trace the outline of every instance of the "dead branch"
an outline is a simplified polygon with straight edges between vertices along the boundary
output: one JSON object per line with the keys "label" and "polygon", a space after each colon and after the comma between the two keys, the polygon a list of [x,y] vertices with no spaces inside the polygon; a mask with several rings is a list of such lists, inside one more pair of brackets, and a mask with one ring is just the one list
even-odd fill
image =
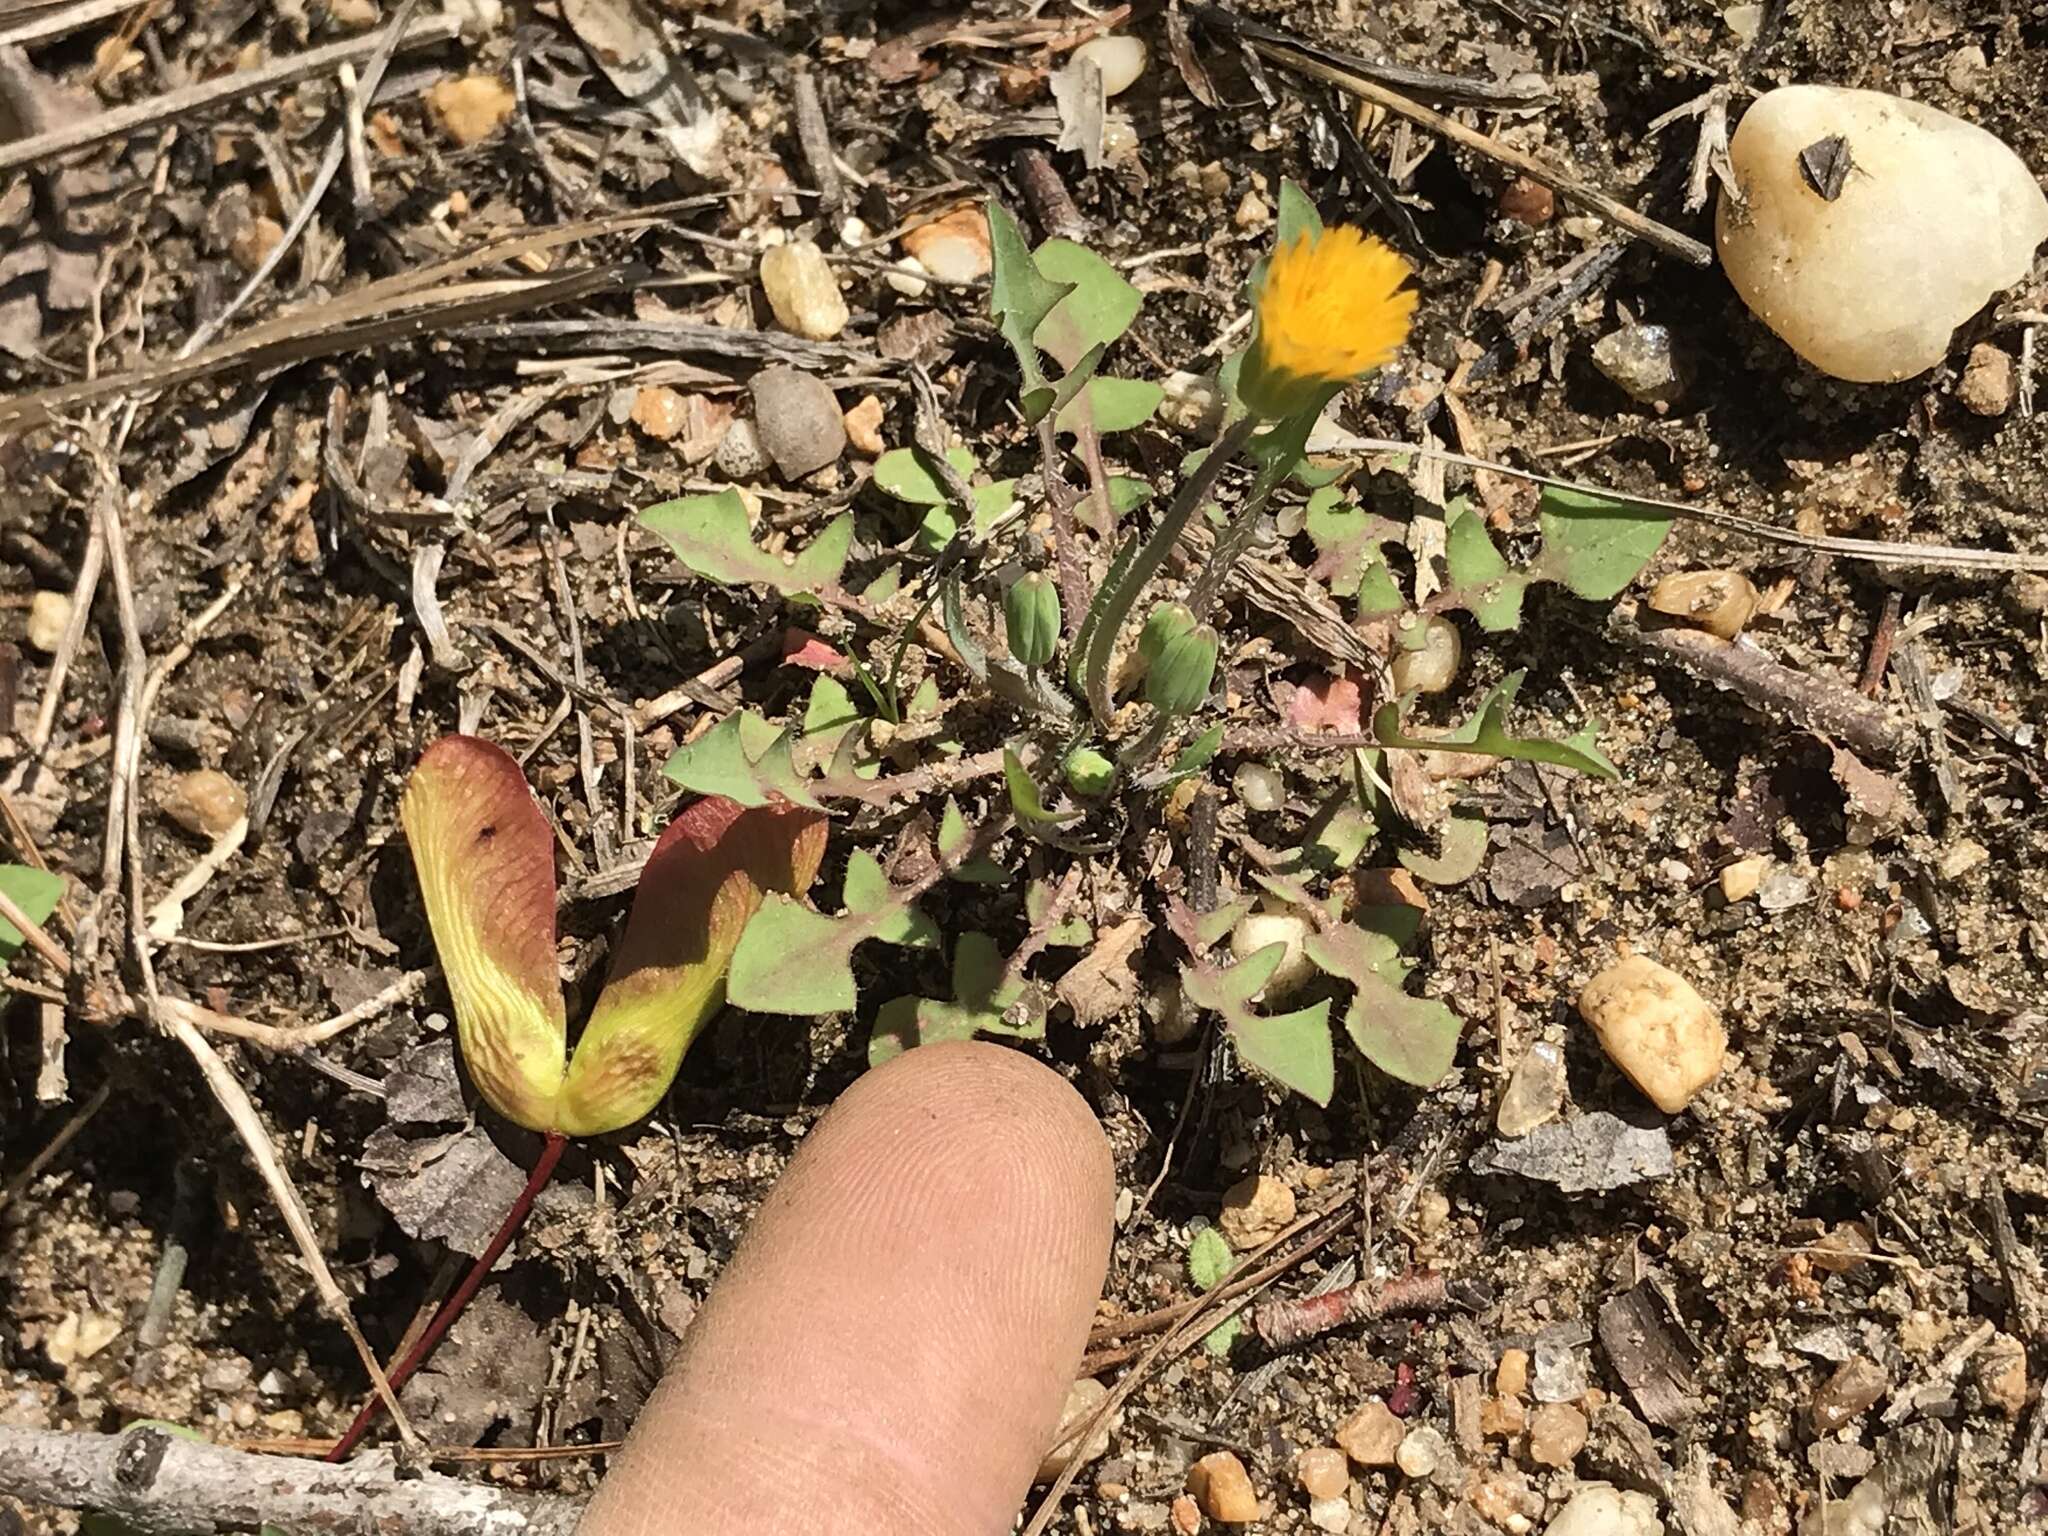
{"label": "dead branch", "polygon": [[372,1453],[345,1467],[242,1452],[140,1426],[117,1436],[0,1427],[0,1493],[32,1504],[112,1514],[141,1536],[206,1536],[270,1525],[312,1536],[377,1536],[400,1530],[411,1536],[571,1536],[582,1507],[568,1497],[518,1493],[435,1475],[397,1481],[389,1455]]}
{"label": "dead branch", "polygon": [[1862,755],[1896,763],[1910,752],[1914,737],[1908,722],[1846,682],[1786,667],[1758,650],[1699,631],[1681,628],[1643,629],[1618,610],[1609,626],[1633,648],[1674,664],[1696,678],[1730,690],[1769,715],[1845,745]]}

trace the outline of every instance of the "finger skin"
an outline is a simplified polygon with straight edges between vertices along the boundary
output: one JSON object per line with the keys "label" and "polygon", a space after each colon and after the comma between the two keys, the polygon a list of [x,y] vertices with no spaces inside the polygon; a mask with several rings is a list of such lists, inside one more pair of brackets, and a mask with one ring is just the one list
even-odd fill
{"label": "finger skin", "polygon": [[922,1046],[863,1076],[821,1119],[762,1208],[587,1511],[578,1536],[710,1536],[803,1531],[809,1536],[997,1536],[1010,1531],[1080,1360],[1109,1258],[1114,1184],[1109,1148],[1087,1104],[1055,1073],[1020,1053],[983,1042]]}

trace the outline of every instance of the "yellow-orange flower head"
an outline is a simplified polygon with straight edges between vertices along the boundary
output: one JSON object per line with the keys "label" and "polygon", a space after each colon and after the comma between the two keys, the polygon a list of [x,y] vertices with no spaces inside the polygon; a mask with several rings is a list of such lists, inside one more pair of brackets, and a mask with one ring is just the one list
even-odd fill
{"label": "yellow-orange flower head", "polygon": [[1256,334],[1240,370],[1239,395],[1247,407],[1262,418],[1280,419],[1310,407],[1322,389],[1352,381],[1389,362],[1407,336],[1418,295],[1401,287],[1412,271],[1386,244],[1350,226],[1335,226],[1319,232],[1306,232],[1273,252],[1255,298]]}

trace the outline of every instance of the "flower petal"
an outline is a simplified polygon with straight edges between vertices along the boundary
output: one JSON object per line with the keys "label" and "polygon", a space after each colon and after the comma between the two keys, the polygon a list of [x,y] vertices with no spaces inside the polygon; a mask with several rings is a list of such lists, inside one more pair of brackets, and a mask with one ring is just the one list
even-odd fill
{"label": "flower petal", "polygon": [[553,834],[515,759],[481,738],[456,734],[429,747],[410,776],[399,808],[437,949],[452,998],[463,1060],[486,1101],[506,1118],[532,1130],[552,1130],[566,1041],[565,1011],[557,974]]}

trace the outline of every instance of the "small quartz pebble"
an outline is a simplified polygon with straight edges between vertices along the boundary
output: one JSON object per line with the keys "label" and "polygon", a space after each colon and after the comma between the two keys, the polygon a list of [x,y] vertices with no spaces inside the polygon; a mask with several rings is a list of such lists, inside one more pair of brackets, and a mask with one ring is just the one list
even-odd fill
{"label": "small quartz pebble", "polygon": [[1647,606],[1654,612],[1679,619],[1726,640],[1732,640],[1747,626],[1759,606],[1760,596],[1753,583],[1741,572],[1730,570],[1709,570],[1673,573],[1660,579],[1647,599]]}
{"label": "small quartz pebble", "polygon": [[1634,1491],[1622,1491],[1605,1484],[1583,1485],[1545,1528],[1545,1536],[1664,1536],[1664,1527],[1656,1514],[1656,1503],[1650,1496]]}
{"label": "small quartz pebble", "polygon": [[1319,1446],[1305,1449],[1298,1453],[1295,1464],[1296,1476],[1301,1489],[1311,1500],[1341,1497],[1351,1482],[1347,1455],[1336,1446]]}
{"label": "small quartz pebble", "polygon": [[439,82],[426,93],[429,110],[447,138],[460,148],[472,147],[495,133],[512,115],[516,102],[511,88],[493,74],[473,74]]}
{"label": "small quartz pebble", "polygon": [[1140,78],[1147,64],[1148,52],[1142,38],[1123,34],[1114,34],[1094,38],[1074,49],[1072,60],[1092,62],[1101,74],[1104,96],[1111,99],[1126,90]]}
{"label": "small quartz pebble", "polygon": [[1783,868],[1774,868],[1764,879],[1756,894],[1757,905],[1766,913],[1785,911],[1806,904],[1812,897],[1811,881],[1791,870]]}
{"label": "small quartz pebble", "polygon": [[1399,1448],[1406,1433],[1406,1426],[1381,1400],[1373,1399],[1366,1403],[1339,1426],[1334,1437],[1351,1461],[1362,1467],[1374,1468],[1394,1465]]}
{"label": "small quartz pebble", "polygon": [[1270,813],[1279,810],[1285,804],[1285,780],[1278,771],[1266,764],[1248,761],[1239,766],[1233,777],[1233,788],[1246,809],[1258,813]]}
{"label": "small quartz pebble", "polygon": [[1566,1402],[1541,1405],[1528,1419],[1529,1458],[1538,1464],[1560,1469],[1570,1467],[1588,1440],[1589,1426],[1585,1414],[1575,1406]]}
{"label": "small quartz pebble", "polygon": [[886,445],[880,433],[885,411],[882,401],[876,395],[868,394],[844,413],[844,425],[848,440],[857,453],[868,458],[879,457],[885,450]]}
{"label": "small quartz pebble", "polygon": [[1719,1073],[1728,1041],[1716,1013],[1682,976],[1646,956],[1630,955],[1608,966],[1588,983],[1578,996],[1578,1010],[1594,1030],[1608,1056],[1661,1110],[1674,1115]]}
{"label": "small quartz pebble", "polygon": [[851,316],[835,277],[818,247],[810,241],[794,241],[768,249],[761,257],[759,275],[775,319],[784,330],[814,340],[829,340],[841,334]]}
{"label": "small quartz pebble", "polygon": [[992,252],[986,216],[979,207],[962,207],[906,233],[902,241],[906,253],[926,271],[943,281],[959,283],[974,282],[992,271]]}
{"label": "small quartz pebble", "polygon": [[915,299],[923,296],[929,289],[928,270],[915,258],[905,254],[884,273],[884,281],[893,291],[907,298]]}
{"label": "small quartz pebble", "polygon": [[1284,1181],[1264,1173],[1246,1177],[1226,1191],[1217,1225],[1236,1251],[1243,1252],[1266,1242],[1295,1220],[1297,1199]]}
{"label": "small quartz pebble", "polygon": [[1308,1511],[1310,1524],[1317,1530],[1333,1534],[1344,1533],[1349,1529],[1352,1513],[1349,1501],[1341,1496],[1311,1500]]}
{"label": "small quartz pebble", "polygon": [[1843,1362],[1828,1380],[1815,1391],[1809,1406],[1809,1416],[1815,1432],[1826,1436],[1849,1424],[1874,1404],[1889,1388],[1889,1380],[1883,1367],[1867,1356],[1857,1355]]}
{"label": "small quartz pebble", "polygon": [[1496,1111],[1496,1129],[1502,1137],[1519,1138],[1556,1118],[1561,1110],[1567,1083],[1562,1051],[1557,1045],[1538,1040],[1525,1051],[1510,1076]]}
{"label": "small quartz pebble", "polygon": [[187,832],[210,840],[221,836],[247,813],[247,794],[238,783],[217,769],[199,769],[175,778],[158,802],[166,815]]}
{"label": "small quartz pebble", "polygon": [[1757,893],[1771,861],[1763,855],[1755,855],[1734,862],[1724,867],[1719,873],[1719,885],[1724,900],[1731,904],[1741,903]]}
{"label": "small quartz pebble", "polygon": [[754,425],[762,449],[784,479],[794,480],[834,462],[843,454],[848,438],[843,415],[831,387],[815,375],[783,364],[757,372],[750,385],[755,408]]}
{"label": "small quartz pebble", "polygon": [[1623,327],[1601,338],[1592,349],[1595,366],[1634,400],[1664,409],[1676,403],[1683,391],[1674,359],[1671,336],[1666,326],[1639,324]]}
{"label": "small quartz pebble", "polygon": [[[1109,1394],[1109,1389],[1096,1379],[1084,1377],[1075,1381],[1070,1388],[1059,1416],[1058,1425],[1063,1427],[1094,1413]],[[1047,1451],[1032,1479],[1039,1486],[1057,1481],[1073,1452],[1078,1430]],[[1086,1443],[1080,1459],[1084,1464],[1098,1459],[1107,1453],[1111,1436],[1117,1425],[1117,1414],[1108,1416]]]}
{"label": "small quartz pebble", "polygon": [[1973,1361],[1974,1381],[1986,1405],[2011,1420],[2016,1420],[2025,1409],[2028,1389],[2026,1350],[2021,1341],[2010,1334],[1996,1333]]}
{"label": "small quartz pebble", "polygon": [[1448,1446],[1442,1434],[1426,1424],[1409,1431],[1402,1440],[1397,1450],[1395,1460],[1400,1471],[1408,1477],[1422,1479],[1430,1477],[1444,1461]]}
{"label": "small quartz pebble", "polygon": [[32,597],[27,617],[26,638],[31,649],[48,654],[56,652],[69,622],[73,605],[71,596],[66,591],[38,590]]}
{"label": "small quartz pebble", "polygon": [[2030,271],[2036,247],[2048,236],[2048,199],[2025,163],[2003,142],[1975,125],[1921,103],[1873,91],[1798,84],[1767,92],[1746,110],[1729,146],[1740,199],[1723,192],[1717,209],[1717,241],[1723,266],[1747,306],[1801,356],[1823,371],[1856,382],[1893,382],[1917,375],[1943,360],[1957,326]]}
{"label": "small quartz pebble", "polygon": [[1189,1472],[1187,1486],[1205,1516],[1226,1524],[1245,1524],[1257,1520],[1261,1513],[1259,1500],[1246,1469],[1235,1453],[1220,1451],[1202,1457]]}
{"label": "small quartz pebble", "polygon": [[1972,349],[1957,388],[1957,397],[1967,409],[1980,416],[1995,417],[2003,415],[2011,406],[2015,389],[2015,371],[2012,358],[2007,352],[1989,343],[1978,343]]}

